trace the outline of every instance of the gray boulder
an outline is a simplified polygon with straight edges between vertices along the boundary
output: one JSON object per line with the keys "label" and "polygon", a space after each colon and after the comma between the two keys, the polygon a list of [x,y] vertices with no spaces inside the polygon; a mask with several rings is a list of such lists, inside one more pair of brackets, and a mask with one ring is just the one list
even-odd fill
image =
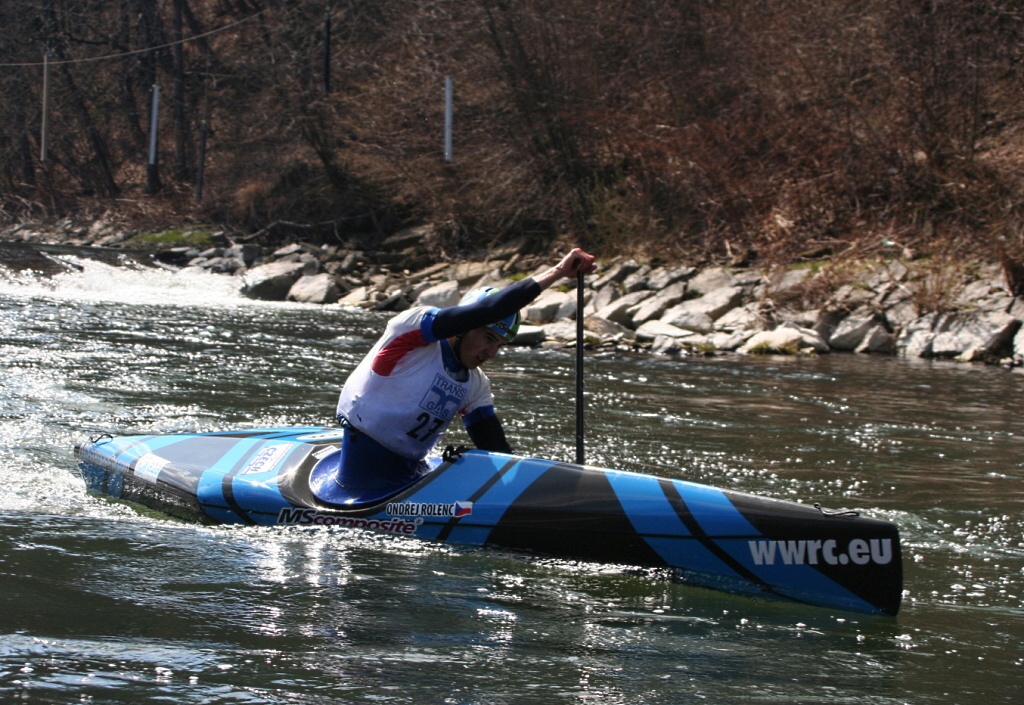
{"label": "gray boulder", "polygon": [[576,311],[576,291],[564,292],[553,289],[548,289],[522,310],[523,319],[535,324],[541,324],[550,323],[561,319],[573,317]]}
{"label": "gray boulder", "polygon": [[344,306],[367,308],[373,303],[374,288],[366,285],[355,287],[339,299],[338,303]]}
{"label": "gray boulder", "polygon": [[689,280],[688,289],[702,295],[708,294],[716,290],[737,285],[735,276],[724,267],[712,267],[701,271]]}
{"label": "gray boulder", "polygon": [[781,354],[792,354],[810,352],[825,353],[829,352],[829,347],[817,332],[813,330],[799,327],[791,324],[783,323],[774,329],[759,332],[748,339],[738,350],[742,353]]}
{"label": "gray boulder", "polygon": [[706,343],[717,350],[730,351],[734,351],[740,348],[752,337],[761,331],[759,330],[746,330],[742,329],[731,332],[725,331],[716,331],[711,333],[706,336]]}
{"label": "gray boulder", "polygon": [[240,261],[246,268],[251,267],[255,264],[260,254],[260,246],[250,243],[245,244],[233,245],[225,250],[224,256],[230,258]]}
{"label": "gray boulder", "polygon": [[647,277],[648,288],[652,290],[660,292],[675,284],[685,282],[685,280],[694,275],[697,271],[695,267],[689,266],[685,267],[665,267],[656,269],[649,273]]}
{"label": "gray boulder", "polygon": [[632,308],[630,315],[634,325],[639,325],[651,320],[658,319],[670,308],[678,304],[684,299],[686,291],[686,285],[684,281],[676,281],[663,288],[655,289],[654,295],[644,300]]}
{"label": "gray boulder", "polygon": [[397,287],[388,290],[373,306],[373,310],[397,312],[407,310],[411,305],[403,288]]}
{"label": "gray boulder", "polygon": [[775,268],[764,277],[761,285],[756,293],[760,296],[788,298],[795,298],[791,294],[812,274],[811,270],[806,268],[793,269]]}
{"label": "gray boulder", "polygon": [[917,319],[919,315],[917,307],[912,298],[901,291],[899,296],[887,298],[883,306],[884,316],[891,328],[895,330],[901,330]]}
{"label": "gray boulder", "polygon": [[542,325],[546,341],[572,342],[576,340],[577,330],[575,321],[563,320]]}
{"label": "gray boulder", "polygon": [[281,301],[285,300],[291,288],[306,271],[306,264],[302,262],[282,262],[278,261],[258,266],[245,272],[242,276],[242,282],[239,293],[248,298],[262,300]]}
{"label": "gray boulder", "polygon": [[932,343],[936,335],[935,331],[941,324],[942,318],[939,314],[930,313],[913,320],[902,329],[897,337],[896,344],[897,353],[910,357],[931,357],[932,351]]}
{"label": "gray boulder", "polygon": [[544,342],[546,335],[543,327],[523,324],[520,328],[512,344],[518,346],[533,346]]}
{"label": "gray boulder", "polygon": [[272,255],[274,259],[279,259],[304,254],[315,255],[319,255],[320,249],[313,244],[302,242],[295,242],[283,246],[274,251]]}
{"label": "gray boulder", "polygon": [[340,292],[332,276],[326,273],[302,276],[291,286],[285,300],[306,303],[326,304],[335,303],[339,298]]}
{"label": "gray boulder", "polygon": [[457,305],[461,297],[459,286],[457,281],[452,280],[433,285],[421,292],[416,299],[415,306],[432,306],[440,308],[444,308]]}
{"label": "gray boulder", "polygon": [[714,327],[714,321],[709,315],[701,310],[690,307],[677,306],[669,310],[660,320],[665,323],[683,329],[700,333],[708,333],[712,331]]}
{"label": "gray boulder", "polygon": [[883,323],[883,319],[873,310],[865,307],[857,310],[841,320],[828,337],[827,341],[831,349],[842,351],[854,351],[861,345],[868,333]]}
{"label": "gray boulder", "polygon": [[693,336],[694,332],[690,330],[686,330],[658,320],[652,320],[642,324],[635,330],[636,340],[643,342],[649,342],[661,337],[680,339],[688,338]]}
{"label": "gray boulder", "polygon": [[943,331],[936,333],[932,343],[931,356],[945,358],[960,357],[967,361],[1002,355],[1011,352],[1014,338],[1021,326],[1020,321],[1005,313],[971,313],[967,314],[957,314],[951,318]]}
{"label": "gray boulder", "polygon": [[650,351],[656,354],[673,355],[677,355],[683,352],[684,348],[679,339],[669,336],[658,336],[651,342]]}
{"label": "gray boulder", "polygon": [[626,340],[630,341],[635,339],[635,333],[629,328],[611,320],[597,317],[591,317],[584,320],[585,328],[585,337],[592,338],[595,334],[602,342],[609,343],[614,343]]}
{"label": "gray boulder", "polygon": [[615,263],[606,271],[602,273],[593,284],[593,288],[598,289],[604,288],[607,284],[620,284],[629,276],[641,269],[641,265],[637,262],[633,260]]}
{"label": "gray boulder", "polygon": [[661,318],[662,321],[679,327],[702,332],[710,332],[713,326],[713,322],[741,303],[743,298],[743,289],[735,286],[725,286],[713,290],[699,298],[685,301],[667,310]]}
{"label": "gray boulder", "polygon": [[653,292],[646,290],[641,290],[623,295],[595,312],[595,317],[611,321],[627,327],[632,327],[632,318],[629,311],[636,305],[652,296]]}
{"label": "gray boulder", "polygon": [[622,283],[622,291],[627,294],[651,288],[648,282],[648,276],[652,270],[650,266],[645,265],[625,278]]}
{"label": "gray boulder", "polygon": [[205,269],[211,272],[225,274],[232,274],[246,268],[244,264],[241,260],[223,256],[219,256],[203,260],[190,262],[188,266],[193,266]]}
{"label": "gray boulder", "polygon": [[892,354],[896,348],[896,337],[883,325],[879,324],[870,329],[864,336],[855,351],[859,353],[873,353]]}
{"label": "gray boulder", "polygon": [[601,287],[595,287],[593,294],[587,302],[585,306],[585,313],[589,315],[606,306],[621,296],[621,293],[617,284],[612,283]]}
{"label": "gray boulder", "polygon": [[752,302],[728,311],[714,322],[714,330],[720,332],[733,333],[741,331],[748,331],[752,334],[766,328],[766,318],[762,310],[763,304],[759,302]]}

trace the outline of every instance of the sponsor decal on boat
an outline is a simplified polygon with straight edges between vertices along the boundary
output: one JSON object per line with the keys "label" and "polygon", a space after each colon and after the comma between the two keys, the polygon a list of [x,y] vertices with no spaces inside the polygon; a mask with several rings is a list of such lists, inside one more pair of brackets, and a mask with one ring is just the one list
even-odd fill
{"label": "sponsor decal on boat", "polygon": [[293,446],[293,444],[287,443],[275,444],[261,448],[238,473],[241,475],[256,474],[272,470],[276,465]]}
{"label": "sponsor decal on boat", "polygon": [[170,462],[150,452],[140,457],[135,465],[134,472],[135,476],[156,484],[159,472]]}
{"label": "sponsor decal on boat", "polygon": [[849,541],[844,550],[840,550],[839,544],[835,539],[823,540],[757,540],[747,541],[755,565],[816,565],[820,563],[831,565],[866,565],[870,563],[885,565],[893,560],[892,540],[888,538],[867,540],[856,538]]}
{"label": "sponsor decal on boat", "polygon": [[285,507],[280,510],[276,524],[281,525],[312,526],[322,526],[364,529],[409,536],[414,535],[418,527],[423,523],[421,519],[408,520],[403,518],[383,519],[372,519],[334,514],[321,512],[313,508],[291,507]]}
{"label": "sponsor decal on boat", "polygon": [[387,505],[385,511],[393,516],[438,517],[460,518],[472,514],[473,508],[473,502],[469,501],[460,501],[462,502],[444,503],[394,502]]}

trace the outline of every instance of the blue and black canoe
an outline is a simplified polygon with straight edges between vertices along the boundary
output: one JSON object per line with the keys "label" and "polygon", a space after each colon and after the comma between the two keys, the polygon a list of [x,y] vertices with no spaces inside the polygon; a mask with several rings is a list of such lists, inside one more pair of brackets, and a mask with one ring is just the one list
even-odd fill
{"label": "blue and black canoe", "polygon": [[147,506],[177,517],[211,523],[348,527],[455,544],[498,547],[556,557],[635,566],[668,567],[687,582],[732,592],[761,594],[855,612],[896,615],[902,598],[902,562],[898,528],[887,521],[657,476],[474,450],[433,459],[434,471],[392,495],[340,504],[325,500],[341,450],[340,428],[290,427],[194,434],[105,436],[75,445],[78,467],[90,492]]}

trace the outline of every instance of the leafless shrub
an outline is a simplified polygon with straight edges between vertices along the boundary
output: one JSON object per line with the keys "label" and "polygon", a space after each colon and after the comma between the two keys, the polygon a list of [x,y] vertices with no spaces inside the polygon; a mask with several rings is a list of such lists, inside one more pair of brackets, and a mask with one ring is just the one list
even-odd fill
{"label": "leafless shrub", "polygon": [[[325,73],[324,3],[119,0],[8,0],[0,5],[0,96],[0,207],[13,214],[25,203],[42,204],[57,213],[118,193],[172,218],[224,219],[239,229],[257,231],[278,220],[334,223],[371,238],[415,219],[446,224],[445,248],[475,248],[512,236],[540,243],[573,239],[603,251],[660,254],[695,260],[743,257],[784,264],[817,252],[841,253],[894,228],[904,243],[922,252],[953,247],[1021,261],[1018,253],[995,236],[1024,221],[1004,205],[1020,192],[1018,98],[1024,77],[1024,20],[1014,0],[863,0],[853,3],[662,0],[477,0],[457,3],[405,0],[327,4],[334,43]],[[144,195],[150,88],[163,84],[166,110],[159,139],[164,190]],[[41,59],[47,47],[52,51],[49,157],[40,162]],[[452,163],[442,161],[443,87],[447,74],[455,83],[455,143]],[[201,120],[210,126],[203,204],[189,202]]]}
{"label": "leafless shrub", "polygon": [[956,302],[970,279],[968,266],[962,260],[943,255],[939,255],[919,263],[915,277],[907,283],[911,302],[920,317],[929,313],[942,313],[957,310]]}

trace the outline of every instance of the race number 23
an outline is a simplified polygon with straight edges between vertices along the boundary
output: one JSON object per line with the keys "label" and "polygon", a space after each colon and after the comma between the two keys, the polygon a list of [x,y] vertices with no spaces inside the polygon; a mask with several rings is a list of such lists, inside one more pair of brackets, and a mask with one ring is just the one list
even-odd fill
{"label": "race number 23", "polygon": [[427,413],[421,413],[417,418],[417,424],[414,428],[407,432],[407,435],[421,442],[426,440],[440,429],[444,422],[444,419],[433,416]]}

